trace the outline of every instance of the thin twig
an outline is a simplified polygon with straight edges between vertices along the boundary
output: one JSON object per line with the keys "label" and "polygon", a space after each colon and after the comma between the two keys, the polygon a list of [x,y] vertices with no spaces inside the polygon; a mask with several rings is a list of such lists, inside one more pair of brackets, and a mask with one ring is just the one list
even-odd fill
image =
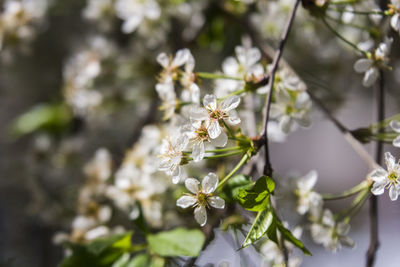
{"label": "thin twig", "polygon": [[[369,211],[370,223],[370,240],[369,247],[367,253],[367,260],[366,267],[372,267],[374,263],[377,251],[379,246],[378,229],[378,200],[376,196],[372,195],[371,194]],[[383,120],[385,111],[384,90],[385,85],[384,81],[383,72],[381,69],[380,74],[379,85],[377,86],[375,91],[376,93],[375,99],[376,99],[375,105],[377,117],[378,122]],[[376,144],[376,153],[375,155],[377,163],[381,164],[382,162],[383,142],[379,140]],[[379,131],[381,134],[384,130],[380,127]]]}
{"label": "thin twig", "polygon": [[266,102],[265,113],[264,129],[263,133],[265,150],[265,161],[264,174],[268,176],[272,176],[272,168],[269,155],[268,138],[268,127],[267,127],[269,119],[270,109],[273,91],[274,81],[276,72],[278,68],[279,62],[283,53],[284,48],[290,32],[300,0],[296,0],[296,1],[290,15],[284,31],[280,42],[279,47],[275,55],[274,60],[272,64],[272,68],[269,75],[270,80],[269,81],[268,88],[269,88]]}

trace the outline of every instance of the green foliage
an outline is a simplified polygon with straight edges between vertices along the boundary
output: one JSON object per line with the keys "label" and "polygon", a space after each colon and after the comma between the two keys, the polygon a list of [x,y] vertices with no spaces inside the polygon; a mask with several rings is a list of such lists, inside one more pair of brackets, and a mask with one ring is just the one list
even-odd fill
{"label": "green foliage", "polygon": [[121,256],[111,267],[141,267],[145,266],[152,267],[161,267],[165,266],[165,264],[166,260],[164,258],[156,256],[151,256],[147,254],[141,254],[137,255],[132,258],[131,259],[129,253],[126,253]]}
{"label": "green foliage", "polygon": [[278,244],[278,231],[282,237],[283,235],[284,240],[291,243],[297,247],[302,250],[305,255],[311,255],[310,251],[306,248],[304,244],[291,233],[291,231],[284,227],[281,221],[277,216],[271,206],[268,206],[265,210],[258,212],[258,214],[254,221],[252,226],[249,231],[243,243],[241,248],[244,248],[252,244],[253,244],[261,238],[265,236],[270,240]]}
{"label": "green foliage", "polygon": [[12,125],[12,134],[18,137],[38,131],[45,131],[51,133],[58,133],[64,130],[68,126],[72,119],[72,115],[66,106],[62,104],[41,104],[34,107],[25,113],[16,118]]}
{"label": "green foliage", "polygon": [[276,224],[279,231],[283,236],[285,240],[291,243],[297,247],[302,250],[302,252],[306,255],[311,256],[311,252],[306,248],[304,244],[291,233],[291,231],[284,227],[280,220],[279,219],[275,219]]}
{"label": "green foliage", "polygon": [[131,250],[131,242],[132,232],[116,235],[107,238],[103,238],[97,239],[90,243],[85,245],[81,244],[74,244],[70,243],[66,245],[72,250],[72,255],[68,257],[61,263],[60,267],[71,267],[82,266],[101,267],[110,266],[119,259],[120,259],[122,255]]}
{"label": "green foliage", "polygon": [[227,183],[225,184],[221,193],[220,192],[220,197],[224,198],[224,199],[227,203],[231,203],[236,201],[238,197],[239,191],[242,189],[249,189],[253,185],[253,181],[252,181],[250,176],[248,176],[240,174],[233,177],[229,179]]}
{"label": "green foliage", "polygon": [[266,176],[261,176],[256,182],[253,186],[249,189],[240,188],[237,197],[238,202],[246,209],[252,211],[260,212],[265,210],[269,204],[269,197],[273,192],[275,188],[275,184],[273,180]]}
{"label": "green foliage", "polygon": [[265,210],[258,212],[258,214],[254,221],[252,226],[249,231],[243,243],[241,248],[244,248],[255,242],[264,236],[272,224],[273,224],[274,218],[272,211],[269,209],[265,209]]}
{"label": "green foliage", "polygon": [[205,239],[204,234],[199,230],[189,230],[182,228],[177,228],[172,230],[168,231],[161,232],[157,234],[152,235],[148,235],[147,238],[150,250],[154,253],[161,256],[189,256],[194,257],[198,256],[202,249]]}

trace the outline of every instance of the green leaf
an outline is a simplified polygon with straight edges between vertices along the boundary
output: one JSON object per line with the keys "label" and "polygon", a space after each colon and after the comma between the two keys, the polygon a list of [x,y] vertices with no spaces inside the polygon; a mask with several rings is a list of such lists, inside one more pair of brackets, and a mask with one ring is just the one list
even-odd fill
{"label": "green leaf", "polygon": [[194,257],[198,256],[202,249],[205,239],[204,234],[199,230],[189,230],[182,228],[176,228],[176,229],[168,231],[161,232],[157,234],[152,235],[148,235],[147,239],[151,251],[158,255],[163,256],[189,256]]}
{"label": "green leaf", "polygon": [[101,253],[106,249],[111,247],[124,250],[125,249],[127,249],[131,247],[131,240],[132,232],[128,233],[130,234],[123,233],[125,234],[120,234],[105,238],[100,238],[95,240],[87,246],[89,252],[95,255],[99,255]]}
{"label": "green leaf", "polygon": [[304,254],[310,256],[312,255],[310,251],[306,248],[304,244],[291,233],[291,231],[284,227],[280,220],[278,219],[275,220],[275,221],[278,228],[281,233],[285,239],[287,241],[288,241],[300,249],[301,249]]}
{"label": "green leaf", "polygon": [[240,204],[246,209],[252,211],[257,211],[257,212],[265,210],[269,204],[269,197],[273,192],[275,188],[275,184],[273,180],[266,176],[261,176],[256,182],[252,188],[248,189],[240,189],[237,197]]}
{"label": "green leaf", "polygon": [[130,259],[130,254],[128,253],[126,253],[122,255],[118,260],[113,263],[111,267],[127,267]]}
{"label": "green leaf", "polygon": [[244,248],[255,242],[265,235],[269,229],[273,224],[274,218],[272,211],[270,209],[266,209],[266,210],[259,212],[253,223],[253,224],[248,233],[241,247],[242,248]]}
{"label": "green leaf", "polygon": [[42,104],[35,106],[31,109],[18,117],[14,121],[11,129],[13,134],[17,137],[32,133],[39,130],[45,131],[53,133],[62,131],[71,121],[72,115],[69,110],[65,105],[59,104]]}
{"label": "green leaf", "polygon": [[125,267],[137,267],[148,266],[148,264],[150,260],[150,256],[147,254],[140,254],[136,256],[128,263],[129,264]]}
{"label": "green leaf", "polygon": [[222,191],[220,195],[227,203],[232,203],[236,201],[238,197],[239,191],[241,189],[249,189],[253,185],[253,181],[252,181],[250,176],[248,176],[240,174],[233,177],[229,179],[227,183],[224,186]]}
{"label": "green leaf", "polygon": [[130,251],[131,247],[131,240],[132,232],[116,235],[107,238],[103,238],[97,239],[90,243],[85,245],[81,244],[76,244],[70,243],[66,244],[72,251],[72,255],[68,257],[62,262],[60,266],[63,267],[89,266],[94,267],[108,267],[110,266],[119,259],[120,259],[123,254]]}

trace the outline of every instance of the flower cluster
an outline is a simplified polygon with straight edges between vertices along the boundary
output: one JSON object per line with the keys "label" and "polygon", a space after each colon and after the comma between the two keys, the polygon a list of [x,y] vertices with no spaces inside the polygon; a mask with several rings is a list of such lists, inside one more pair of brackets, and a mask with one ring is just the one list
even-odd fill
{"label": "flower cluster", "polygon": [[21,44],[28,42],[34,38],[36,30],[36,26],[44,20],[48,5],[47,0],[39,0],[35,1],[27,0],[7,0],[1,2],[0,25],[0,51],[7,49],[11,46]]}

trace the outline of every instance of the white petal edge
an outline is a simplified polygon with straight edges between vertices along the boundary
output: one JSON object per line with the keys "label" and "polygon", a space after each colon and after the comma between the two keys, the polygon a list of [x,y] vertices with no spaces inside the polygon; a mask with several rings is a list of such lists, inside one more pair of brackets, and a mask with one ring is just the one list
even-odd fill
{"label": "white petal edge", "polygon": [[208,200],[209,204],[213,207],[219,209],[223,209],[225,206],[225,201],[221,198],[217,196],[211,196],[213,197],[209,197]]}
{"label": "white petal edge", "polygon": [[207,220],[207,215],[205,206],[199,206],[194,210],[194,214],[195,220],[201,225],[199,226],[204,226],[206,224]]}
{"label": "white petal edge", "polygon": [[197,194],[199,190],[198,186],[200,183],[197,179],[191,178],[187,178],[185,181],[185,185],[186,187],[191,193],[196,194]]}
{"label": "white petal edge", "polygon": [[192,197],[194,196],[189,196],[185,195],[185,196],[180,197],[177,201],[176,205],[179,207],[184,208],[184,209],[194,205],[196,202],[196,198]]}
{"label": "white petal edge", "polygon": [[217,175],[213,173],[210,173],[206,176],[205,176],[202,182],[202,191],[203,189],[204,193],[209,194],[213,192],[214,192],[218,185],[218,179]]}

